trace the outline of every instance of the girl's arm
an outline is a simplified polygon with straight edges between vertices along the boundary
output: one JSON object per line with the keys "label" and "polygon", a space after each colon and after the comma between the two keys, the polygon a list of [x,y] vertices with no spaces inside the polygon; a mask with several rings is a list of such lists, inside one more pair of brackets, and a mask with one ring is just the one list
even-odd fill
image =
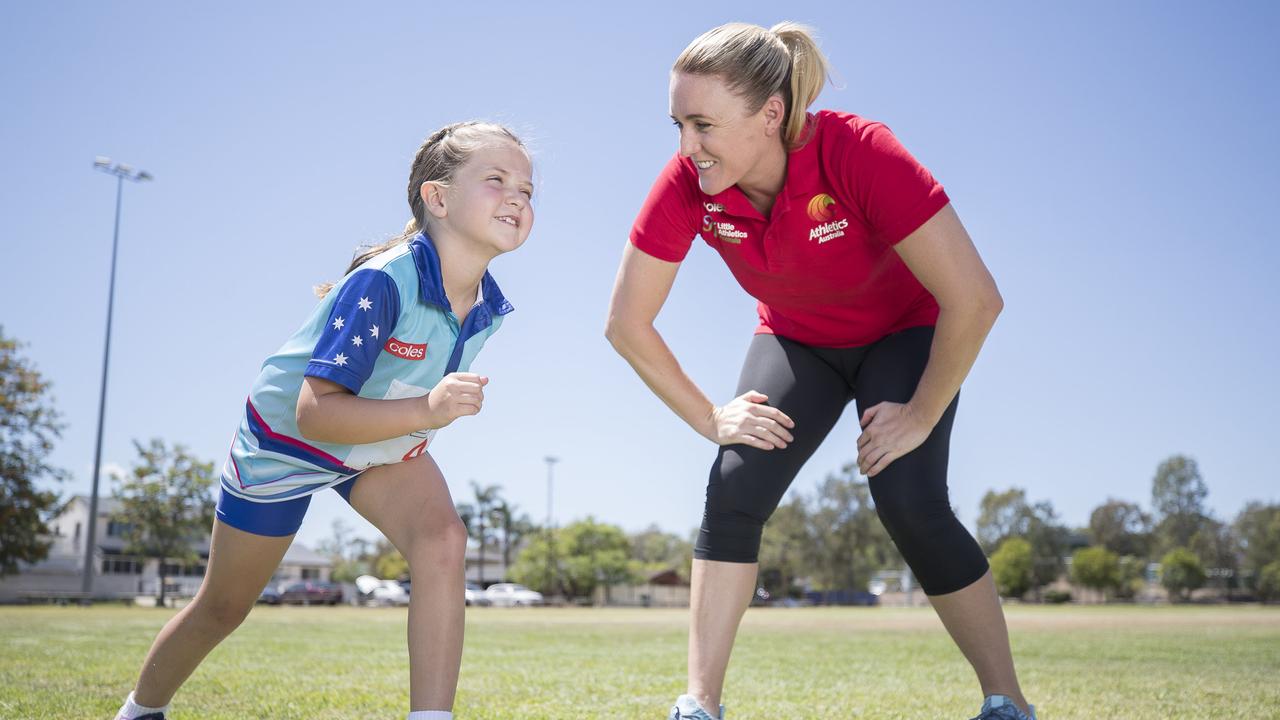
{"label": "girl's arm", "polygon": [[652,391],[674,412],[700,434],[721,445],[740,443],[763,449],[782,448],[793,439],[788,430],[795,424],[780,410],[763,404],[768,398],[754,390],[743,394],[723,407],[716,407],[684,372],[653,324],[671,289],[680,264],[657,259],[627,242],[613,291],[605,334],[618,353],[627,360]]}
{"label": "girl's arm", "polygon": [[416,431],[441,428],[461,416],[478,414],[483,403],[483,388],[489,378],[472,373],[453,373],[446,376],[426,395],[415,398],[384,400],[359,397],[338,383],[316,377],[305,377],[296,406],[296,420],[299,431],[305,439],[321,442],[353,445],[371,443],[404,436]]}
{"label": "girl's arm", "polygon": [[885,402],[867,409],[860,420],[864,431],[858,440],[860,472],[872,477],[894,460],[919,446],[926,439],[957,393],[1003,306],[1003,301],[993,279],[952,207],[948,204],[918,229],[895,246],[906,265],[937,301],[940,309],[927,365],[912,398],[905,404]]}

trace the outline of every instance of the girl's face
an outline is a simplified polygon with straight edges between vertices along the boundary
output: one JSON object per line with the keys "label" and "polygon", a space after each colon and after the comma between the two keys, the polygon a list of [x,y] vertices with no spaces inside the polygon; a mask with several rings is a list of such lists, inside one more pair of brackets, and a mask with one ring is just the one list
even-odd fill
{"label": "girl's face", "polygon": [[672,73],[670,87],[670,113],[679,131],[679,151],[681,156],[691,158],[697,167],[700,190],[709,195],[715,195],[740,182],[750,175],[767,150],[781,142],[776,131],[778,123],[770,118],[768,103],[755,113],[750,113],[744,100],[732,92],[723,80],[714,76]]}
{"label": "girl's face", "polygon": [[[530,159],[522,147],[507,140],[501,140],[473,151],[468,159],[455,172],[451,184],[440,189],[443,215],[434,210],[441,228],[494,256],[514,250],[524,243],[530,232],[534,217],[531,201],[533,190]],[[424,194],[429,192],[428,185],[424,185]]]}

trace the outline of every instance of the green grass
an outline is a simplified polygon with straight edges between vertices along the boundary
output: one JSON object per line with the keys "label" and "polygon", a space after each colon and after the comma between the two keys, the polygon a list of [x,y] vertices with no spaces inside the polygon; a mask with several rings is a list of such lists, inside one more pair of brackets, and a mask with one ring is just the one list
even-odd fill
{"label": "green grass", "polygon": [[[1024,607],[1007,608],[1021,679],[1029,698],[1042,708],[1042,719],[1280,718],[1280,607]],[[971,718],[981,699],[970,670],[929,609],[752,609],[747,615],[730,670],[725,696],[732,718]],[[687,610],[515,610],[470,608],[457,714],[463,718],[663,718],[671,701],[683,688]],[[174,701],[175,719],[403,717],[408,705],[404,609],[259,608],[197,671]],[[4,607],[0,609],[0,718],[109,718],[131,686],[145,650],[172,610],[109,608]]]}

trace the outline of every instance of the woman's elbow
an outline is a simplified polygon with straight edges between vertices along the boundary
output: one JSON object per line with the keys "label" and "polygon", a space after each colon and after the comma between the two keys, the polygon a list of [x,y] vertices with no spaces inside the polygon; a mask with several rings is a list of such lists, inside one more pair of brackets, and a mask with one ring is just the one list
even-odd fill
{"label": "woman's elbow", "polygon": [[605,337],[619,354],[626,356],[626,349],[633,334],[632,327],[615,313],[610,313],[605,325],[604,333]]}

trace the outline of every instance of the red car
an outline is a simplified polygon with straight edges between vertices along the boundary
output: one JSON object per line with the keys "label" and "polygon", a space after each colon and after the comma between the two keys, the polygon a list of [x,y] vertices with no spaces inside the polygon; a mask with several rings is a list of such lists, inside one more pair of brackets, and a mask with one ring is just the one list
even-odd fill
{"label": "red car", "polygon": [[341,586],[333,583],[312,582],[308,581],[293,584],[286,587],[280,595],[280,602],[284,604],[305,605],[319,604],[336,605],[343,601],[343,592]]}

